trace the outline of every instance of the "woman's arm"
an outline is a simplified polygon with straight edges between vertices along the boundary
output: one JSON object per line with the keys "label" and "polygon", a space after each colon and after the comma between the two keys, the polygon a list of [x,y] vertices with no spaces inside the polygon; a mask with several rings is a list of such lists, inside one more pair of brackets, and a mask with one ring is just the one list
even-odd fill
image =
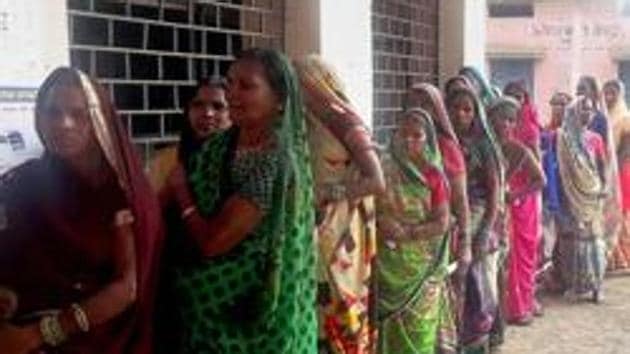
{"label": "woman's arm", "polygon": [[234,194],[226,200],[216,214],[206,218],[199,213],[188,186],[183,166],[179,165],[173,172],[167,183],[172,187],[174,199],[182,212],[181,216],[187,232],[196,243],[203,257],[214,257],[228,252],[242,241],[258,226],[264,215],[263,210],[255,203],[247,198]]}
{"label": "woman's arm", "polygon": [[521,150],[524,167],[528,174],[528,183],[520,188],[509,192],[507,199],[508,203],[520,198],[530,193],[541,190],[546,185],[546,179],[541,165],[539,161],[530,150],[530,149],[524,146],[518,145],[517,148]]}
{"label": "woman's arm", "polygon": [[[74,308],[63,309],[57,318],[59,324],[64,335],[69,338],[83,331],[88,331],[92,328],[109,322],[120,315],[136,301],[137,291],[136,256],[134,233],[132,229],[133,217],[128,209],[117,212],[114,233],[113,259],[114,263],[114,276],[110,283],[94,295],[73,306],[79,306]],[[28,335],[31,349],[39,347],[44,343],[44,337],[41,332],[39,322],[20,329],[13,328],[19,339],[19,333]],[[80,324],[76,313],[78,308],[85,316],[85,322]]]}
{"label": "woman's arm", "polygon": [[[263,215],[263,211],[255,204],[247,199],[234,195],[227,200],[216,215],[209,218],[204,218],[194,209],[187,210],[192,210],[189,215],[183,215],[184,223],[187,231],[192,237],[198,246],[201,253],[204,257],[214,257],[227,253],[245,239],[256,227],[262,219]],[[191,202],[183,202],[189,207],[183,207],[184,212],[189,208],[195,205]]]}
{"label": "woman's arm", "polygon": [[499,175],[499,172],[492,159],[488,159],[485,165],[486,172],[486,187],[488,191],[485,210],[480,227],[473,236],[473,249],[476,254],[484,250],[490,233],[495,223],[499,209],[499,202],[501,194],[505,192],[501,190]]}
{"label": "woman's arm", "polygon": [[360,181],[354,181],[348,188],[349,198],[357,198],[367,195],[385,193],[385,181],[378,156],[375,151],[371,140],[371,136],[358,113],[348,104],[331,94],[327,94],[318,90],[309,90],[309,94],[305,95],[305,102],[309,110],[320,119],[326,127],[349,151],[352,159],[358,167],[363,177]]}
{"label": "woman's arm", "polygon": [[448,231],[450,210],[448,203],[444,203],[441,205],[437,206],[431,217],[423,224],[416,226],[411,226],[408,233],[410,241],[431,239],[435,237],[444,235]]}
{"label": "woman's arm", "polygon": [[456,217],[456,221],[459,234],[459,243],[460,247],[470,247],[471,242],[469,228],[470,218],[470,214],[468,200],[466,174],[462,173],[456,176],[455,176],[450,179],[451,189],[451,199],[450,201],[451,207]]}

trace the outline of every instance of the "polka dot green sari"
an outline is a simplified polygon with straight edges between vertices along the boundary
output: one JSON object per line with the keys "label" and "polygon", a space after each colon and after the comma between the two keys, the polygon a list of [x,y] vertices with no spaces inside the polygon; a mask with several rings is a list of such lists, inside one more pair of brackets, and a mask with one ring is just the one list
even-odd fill
{"label": "polka dot green sari", "polygon": [[227,254],[178,267],[174,275],[179,310],[184,326],[183,353],[254,353],[315,354],[317,331],[315,308],[315,257],[313,241],[314,214],[311,175],[301,100],[292,69],[284,57],[276,52],[271,63],[282,69],[285,83],[289,90],[282,114],[275,123],[276,148],[261,153],[235,154],[237,128],[213,135],[188,163],[189,182],[201,213],[210,216],[221,208],[222,202],[235,193],[256,203],[265,213],[263,219],[253,233]]}

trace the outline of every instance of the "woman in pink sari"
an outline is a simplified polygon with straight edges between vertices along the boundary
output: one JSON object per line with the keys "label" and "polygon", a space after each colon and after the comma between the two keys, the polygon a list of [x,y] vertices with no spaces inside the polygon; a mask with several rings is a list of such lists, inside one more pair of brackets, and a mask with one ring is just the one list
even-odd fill
{"label": "woman in pink sari", "polygon": [[[511,225],[512,230],[513,250],[519,246],[519,250],[511,251],[508,273],[508,290],[511,294],[507,300],[507,318],[517,322],[526,320],[528,314],[542,315],[542,308],[534,296],[535,288],[535,274],[538,267],[538,256],[539,244],[542,237],[542,191],[538,190],[523,196],[510,205]],[[520,110],[513,137],[519,142],[531,150],[537,160],[538,165],[542,169],[540,147],[540,143],[542,126],[536,109],[522,80],[508,83],[504,90],[505,95],[513,97],[520,105]],[[517,173],[508,180],[510,190],[520,190],[529,186],[529,180],[526,173]],[[513,259],[516,253],[524,252],[518,260]]]}
{"label": "woman in pink sari", "polygon": [[538,194],[544,185],[544,175],[539,162],[534,155],[532,151],[514,137],[514,127],[517,123],[520,108],[518,102],[508,97],[499,99],[488,108],[488,115],[497,135],[506,160],[508,189],[506,199],[510,206],[510,242],[511,246],[508,257],[508,278],[506,302],[506,316],[509,322],[520,324],[529,324],[535,311],[534,298],[534,283],[539,236],[536,232],[539,228],[539,218],[531,216],[537,212],[539,198]]}

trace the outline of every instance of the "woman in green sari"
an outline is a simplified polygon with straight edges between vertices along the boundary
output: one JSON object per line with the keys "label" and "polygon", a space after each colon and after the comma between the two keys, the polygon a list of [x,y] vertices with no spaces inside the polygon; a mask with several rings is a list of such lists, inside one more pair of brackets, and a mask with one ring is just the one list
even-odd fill
{"label": "woman in green sari", "polygon": [[196,153],[173,173],[169,181],[185,227],[191,252],[172,270],[178,309],[183,325],[183,337],[180,353],[249,353],[316,354],[317,327],[315,309],[315,252],[313,244],[313,189],[302,106],[296,78],[291,66],[283,55],[275,51],[263,49],[251,49],[242,53],[228,71],[228,100],[234,128],[212,135]]}
{"label": "woman in green sari", "polygon": [[406,113],[398,130],[393,137],[390,149],[382,161],[388,188],[385,196],[377,198],[377,231],[378,237],[377,272],[378,295],[377,302],[379,339],[378,352],[385,354],[420,354],[436,352],[437,336],[440,323],[449,313],[446,288],[449,242],[447,234],[449,214],[449,192],[446,178],[443,173],[440,154],[437,145],[436,134],[430,116],[422,109],[415,109]]}

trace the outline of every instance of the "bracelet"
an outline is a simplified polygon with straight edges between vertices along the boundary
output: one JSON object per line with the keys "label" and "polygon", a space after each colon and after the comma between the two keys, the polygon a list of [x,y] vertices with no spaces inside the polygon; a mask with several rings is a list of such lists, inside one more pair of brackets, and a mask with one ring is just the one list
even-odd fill
{"label": "bracelet", "polygon": [[87,314],[83,308],[79,305],[75,303],[71,304],[71,309],[75,320],[80,330],[85,333],[90,331],[90,325],[89,320]]}
{"label": "bracelet", "polygon": [[183,210],[183,211],[181,214],[181,219],[184,220],[191,216],[193,213],[197,211],[197,207],[193,205],[194,206],[190,206]]}
{"label": "bracelet", "polygon": [[67,340],[67,336],[63,329],[59,320],[59,315],[58,314],[54,315],[48,316],[43,317],[40,321],[39,327],[43,342],[48,345],[52,347],[58,347]]}
{"label": "bracelet", "polygon": [[124,209],[119,211],[118,211],[115,216],[115,226],[119,227],[132,224],[135,220],[135,219],[130,209]]}

